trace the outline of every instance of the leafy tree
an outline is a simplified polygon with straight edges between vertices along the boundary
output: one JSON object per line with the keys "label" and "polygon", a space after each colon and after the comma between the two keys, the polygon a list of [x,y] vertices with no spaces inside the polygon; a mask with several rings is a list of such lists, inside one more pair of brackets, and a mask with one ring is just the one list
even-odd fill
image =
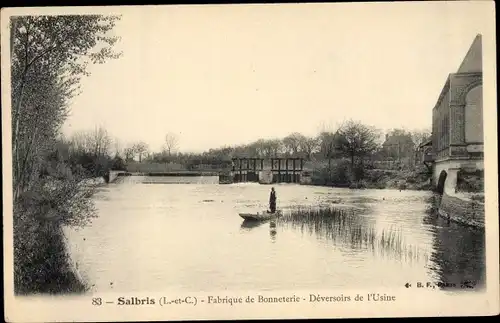
{"label": "leafy tree", "polygon": [[124,161],[120,156],[116,155],[112,160],[111,165],[111,169],[116,170],[126,170],[126,166]]}
{"label": "leafy tree", "polygon": [[351,169],[354,169],[356,157],[362,161],[364,157],[376,151],[379,146],[379,139],[381,134],[379,130],[371,126],[365,125],[357,121],[349,120],[341,126],[337,132],[338,135],[335,139],[334,146],[346,157],[350,158],[351,164]]}
{"label": "leafy tree", "polygon": [[14,200],[18,197],[19,193],[29,188],[40,169],[42,157],[53,146],[57,133],[68,112],[68,100],[77,94],[79,80],[88,73],[86,69],[89,63],[102,63],[111,58],[120,57],[111,49],[119,38],[109,34],[119,17],[96,15],[65,15],[63,16],[20,16],[12,17],[10,23],[12,110],[13,164]]}

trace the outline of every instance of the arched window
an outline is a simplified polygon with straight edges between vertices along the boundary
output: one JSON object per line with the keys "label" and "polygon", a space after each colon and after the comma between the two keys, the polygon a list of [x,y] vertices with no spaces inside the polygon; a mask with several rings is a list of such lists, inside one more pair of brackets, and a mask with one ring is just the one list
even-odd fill
{"label": "arched window", "polygon": [[473,88],[468,92],[466,96],[465,115],[465,139],[467,143],[484,143],[483,134],[483,121],[482,90],[482,84]]}

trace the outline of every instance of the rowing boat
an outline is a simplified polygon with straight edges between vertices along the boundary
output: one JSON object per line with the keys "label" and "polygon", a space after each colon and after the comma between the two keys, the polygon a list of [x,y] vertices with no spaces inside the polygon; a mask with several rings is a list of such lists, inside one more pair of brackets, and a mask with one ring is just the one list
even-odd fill
{"label": "rowing boat", "polygon": [[239,214],[242,218],[246,220],[261,221],[270,219],[278,216],[281,215],[281,211],[277,210],[275,213],[271,213],[267,211],[265,211],[261,213],[257,212],[258,213],[239,213]]}

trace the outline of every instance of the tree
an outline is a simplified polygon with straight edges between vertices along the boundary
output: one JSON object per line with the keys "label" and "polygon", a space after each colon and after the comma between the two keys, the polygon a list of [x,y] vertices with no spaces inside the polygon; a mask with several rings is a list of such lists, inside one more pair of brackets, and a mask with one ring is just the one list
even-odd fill
{"label": "tree", "polygon": [[250,146],[253,146],[256,152],[255,157],[263,157],[270,153],[269,144],[268,146],[268,141],[264,139],[260,139],[256,141]]}
{"label": "tree", "polygon": [[101,126],[96,128],[91,132],[89,132],[88,136],[88,140],[90,147],[90,152],[97,156],[104,156],[108,155],[112,142],[112,140],[106,129]]}
{"label": "tree", "polygon": [[169,156],[171,156],[171,153],[175,151],[178,147],[179,140],[177,135],[176,134],[169,132],[165,137],[165,148]]}
{"label": "tree", "polygon": [[303,136],[301,139],[299,144],[301,152],[304,154],[306,159],[310,160],[312,156],[312,155],[319,147],[319,141],[317,137],[309,137]]}
{"label": "tree", "polygon": [[376,151],[379,146],[380,131],[373,127],[361,123],[357,121],[349,120],[342,125],[337,132],[338,136],[336,137],[334,145],[345,156],[350,158],[351,162],[351,169],[354,169],[356,157],[362,159],[366,156]]}
{"label": "tree", "polygon": [[70,142],[70,146],[73,153],[81,153],[90,151],[90,145],[89,145],[87,133],[84,131],[79,131],[72,134],[69,140]]}
{"label": "tree", "polygon": [[69,145],[69,149],[71,157],[71,162],[74,168],[77,163],[87,170],[87,175],[100,176],[107,171],[111,163],[110,154],[110,149],[112,142],[111,136],[108,134],[107,130],[101,126],[89,131],[80,131],[73,134],[70,138]]}
{"label": "tree", "polygon": [[137,155],[138,153],[139,161],[140,162],[142,162],[142,157],[147,155],[147,153],[149,149],[148,145],[144,142],[139,142],[135,144],[134,143],[133,150]]}
{"label": "tree", "polygon": [[415,149],[418,150],[418,147],[426,141],[431,139],[431,130],[427,128],[423,129],[417,129],[410,132],[410,135],[412,139],[415,146]]}
{"label": "tree", "polygon": [[317,140],[319,152],[321,157],[328,160],[328,172],[329,180],[331,183],[332,177],[332,158],[341,157],[342,153],[336,145],[339,137],[340,136],[338,132],[333,132],[324,130],[318,135]]}
{"label": "tree", "polygon": [[270,157],[277,157],[282,153],[283,149],[283,144],[282,140],[278,139],[272,139],[268,141],[269,149],[271,152]]}
{"label": "tree", "polygon": [[114,154],[116,158],[116,156],[123,157],[124,151],[121,140],[119,138],[115,137],[115,138],[113,141]]}
{"label": "tree", "polygon": [[291,154],[289,155],[295,156],[299,153],[301,142],[303,142],[304,138],[302,134],[295,132],[283,138],[283,144],[285,148],[286,153]]}
{"label": "tree", "polygon": [[317,139],[319,143],[319,151],[321,155],[324,159],[330,159],[333,157],[334,147],[334,140],[335,136],[334,133],[327,131],[323,131],[318,135]]}
{"label": "tree", "polygon": [[135,146],[131,145],[133,146],[129,146],[124,149],[125,161],[129,161],[133,160],[135,154],[136,154],[135,150]]}
{"label": "tree", "polygon": [[[46,270],[66,272],[64,254],[57,249],[65,243],[62,237],[62,225],[83,225],[93,214],[93,201],[88,198],[93,192],[80,184],[87,175],[81,164],[72,165],[70,153],[77,150],[86,151],[87,140],[84,136],[75,140],[76,147],[65,147],[68,142],[61,143],[58,135],[69,111],[69,100],[78,94],[79,79],[88,74],[86,68],[89,63],[104,63],[106,59],[119,57],[111,50],[118,38],[109,35],[118,17],[97,15],[59,16],[18,16],[10,18],[12,135],[13,201],[14,257],[14,290],[16,294],[20,292],[47,292],[47,277],[54,277]],[[57,284],[52,284],[48,289],[57,288]]]}
{"label": "tree", "polygon": [[19,193],[29,188],[30,180],[36,177],[36,173],[40,170],[40,156],[47,152],[53,144],[57,133],[68,112],[68,100],[77,93],[79,82],[82,76],[88,75],[86,68],[89,63],[104,63],[107,59],[120,57],[111,49],[119,38],[108,34],[120,17],[96,15],[63,16],[20,16],[12,17],[10,23],[12,108],[13,168],[14,200],[18,197]]}

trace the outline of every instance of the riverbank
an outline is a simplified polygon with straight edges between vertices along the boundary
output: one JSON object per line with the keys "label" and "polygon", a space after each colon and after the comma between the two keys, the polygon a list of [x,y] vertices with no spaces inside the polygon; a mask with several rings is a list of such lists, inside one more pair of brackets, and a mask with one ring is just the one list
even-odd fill
{"label": "riverbank", "polygon": [[485,214],[485,208],[484,203],[476,200],[468,199],[459,195],[452,196],[444,193],[441,199],[438,211],[439,215],[449,220],[469,226],[479,228],[484,228]]}
{"label": "riverbank", "polygon": [[317,186],[344,187],[355,189],[398,189],[421,190],[432,190],[431,179],[431,175],[426,169],[408,170],[363,169],[358,171],[357,177],[362,179],[356,181],[352,179],[356,178],[345,164],[332,166],[330,172],[328,167],[317,167],[313,168],[312,173],[311,184]]}
{"label": "riverbank", "polygon": [[83,226],[96,216],[91,198],[96,188],[106,184],[103,178],[70,179],[60,180],[51,178],[30,191],[23,193],[15,203],[13,216],[14,220],[14,291],[16,295],[45,294],[79,294],[88,290],[85,282],[79,277],[75,267],[71,262],[63,229],[64,226]]}
{"label": "riverbank", "polygon": [[454,190],[444,191],[440,201],[438,211],[440,215],[452,221],[460,223],[469,226],[479,228],[484,228],[485,214],[484,178],[484,171],[481,170],[469,171],[462,169],[457,174],[457,182]]}
{"label": "riverbank", "polygon": [[25,295],[37,293],[48,294],[79,294],[85,292],[87,288],[83,281],[81,281],[70,264],[69,260],[70,256],[67,251],[62,226],[53,221],[38,221],[34,218],[25,217],[20,221],[16,221],[17,223],[14,228],[14,255],[15,259],[14,280],[15,295]]}

